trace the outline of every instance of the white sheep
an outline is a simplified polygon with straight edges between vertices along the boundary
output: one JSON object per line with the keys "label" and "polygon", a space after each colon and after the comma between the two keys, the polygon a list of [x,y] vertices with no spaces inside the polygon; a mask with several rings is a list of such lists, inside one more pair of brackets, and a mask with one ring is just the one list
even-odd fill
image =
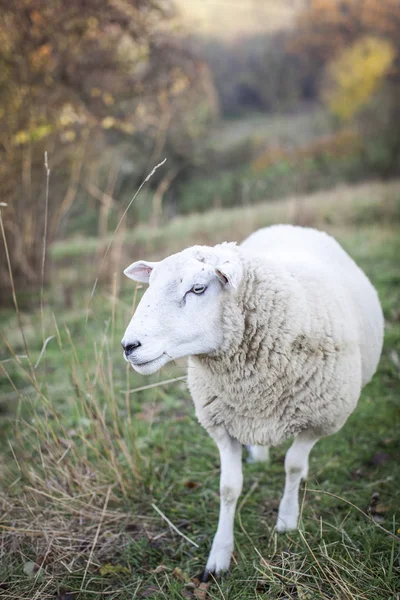
{"label": "white sheep", "polygon": [[319,439],[340,429],[356,406],[362,388],[373,376],[381,354],[383,335],[383,316],[377,293],[363,272],[332,237],[313,229],[281,225],[258,230],[240,245],[225,243],[212,247],[194,246],[156,263],[141,261],[133,263],[123,272],[132,280],[150,283],[122,339],[125,357],[138,373],[151,374],[169,361],[189,355],[188,382],[198,419],[215,441],[220,453],[221,466],[219,523],[204,574],[228,569],[234,544],[233,527],[236,504],[242,488],[241,445],[251,445],[250,454],[254,460],[267,459],[269,446],[275,446],[291,436],[296,436],[285,458],[286,483],[278,514],[277,530],[281,532],[296,528],[299,514],[298,494],[300,481],[307,477],[309,452]]}

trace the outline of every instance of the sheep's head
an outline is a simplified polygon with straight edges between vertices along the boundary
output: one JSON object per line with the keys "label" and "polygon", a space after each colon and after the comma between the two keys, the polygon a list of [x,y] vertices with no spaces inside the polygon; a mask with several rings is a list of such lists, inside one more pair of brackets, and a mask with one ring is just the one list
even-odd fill
{"label": "sheep's head", "polygon": [[171,360],[190,355],[211,354],[221,347],[223,336],[221,317],[223,304],[229,294],[234,294],[241,282],[243,269],[235,244],[224,243],[214,247],[195,246],[157,262],[138,261],[130,265],[124,272],[126,276],[135,281],[149,284],[126,330],[122,341],[125,359],[130,362],[136,371],[143,374],[153,373]]}

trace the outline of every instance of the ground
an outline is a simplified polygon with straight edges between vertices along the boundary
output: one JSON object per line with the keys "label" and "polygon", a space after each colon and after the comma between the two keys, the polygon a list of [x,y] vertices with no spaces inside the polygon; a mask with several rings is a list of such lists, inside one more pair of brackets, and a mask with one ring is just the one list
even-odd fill
{"label": "ground", "polygon": [[[400,238],[398,234],[400,183],[344,187],[329,193],[175,220],[163,230],[140,229],[125,244],[118,271],[145,251],[145,258],[165,254],[191,244],[243,238],[256,227],[281,220],[319,226],[333,233],[366,272],[378,290],[384,309],[386,327],[384,351],[377,375],[365,389],[356,410],[340,432],[319,442],[311,454],[309,481],[303,486],[300,531],[278,536],[273,530],[284,483],[283,457],[288,444],[272,449],[270,464],[244,464],[245,485],[237,510],[235,551],[231,572],[203,590],[195,577],[203,569],[217,523],[219,472],[217,449],[196,420],[184,379],[184,363],[167,367],[154,378],[139,377],[124,363],[119,343],[135,302],[132,282],[100,280],[92,297],[92,287],[98,268],[95,240],[77,240],[59,245],[53,249],[52,285],[46,290],[43,315],[36,300],[23,304],[18,318],[12,309],[0,313],[0,324],[7,345],[2,356],[0,440],[2,482],[0,528],[0,598],[83,600],[87,598],[222,599],[329,599],[398,600],[400,591],[399,550],[400,455],[399,450],[400,402]],[[27,358],[18,320],[24,330],[30,361]],[[50,338],[43,353],[43,340]]]}

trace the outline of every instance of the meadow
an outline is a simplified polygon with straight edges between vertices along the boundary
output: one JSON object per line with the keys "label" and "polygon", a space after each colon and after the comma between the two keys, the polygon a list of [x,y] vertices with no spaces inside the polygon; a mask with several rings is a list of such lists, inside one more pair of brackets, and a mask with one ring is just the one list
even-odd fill
{"label": "meadow", "polygon": [[[96,238],[75,237],[55,243],[47,252],[51,267],[50,285],[40,294],[26,294],[16,307],[0,311],[3,348],[0,360],[0,472],[2,487],[0,498],[0,598],[79,600],[95,598],[214,599],[223,600],[316,599],[398,600],[400,591],[399,537],[400,463],[399,438],[400,414],[400,180],[339,187],[312,195],[175,218],[160,229],[143,225],[100,243]],[[377,375],[364,390],[358,407],[339,434],[320,441],[311,456],[309,481],[303,486],[300,531],[278,536],[274,529],[284,478],[283,461],[287,445],[272,449],[270,465],[244,464],[245,487],[237,511],[234,561],[230,573],[201,587],[196,576],[202,571],[218,519],[219,460],[216,447],[196,421],[191,400],[185,384],[185,362],[169,365],[152,378],[137,376],[123,360],[120,340],[142,290],[120,276],[124,267],[137,258],[158,258],[193,244],[244,239],[252,230],[280,221],[322,228],[335,236],[366,272],[379,292],[385,315],[385,346]],[[115,244],[104,261],[104,250],[112,240]]]}

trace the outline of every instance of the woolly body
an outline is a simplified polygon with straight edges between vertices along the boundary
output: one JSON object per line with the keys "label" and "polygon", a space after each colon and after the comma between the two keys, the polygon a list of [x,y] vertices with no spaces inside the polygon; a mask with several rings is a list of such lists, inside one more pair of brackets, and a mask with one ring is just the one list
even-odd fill
{"label": "woolly body", "polygon": [[361,389],[374,374],[381,353],[383,334],[383,317],[376,291],[362,271],[333,238],[316,230],[282,225],[259,230],[248,238],[236,251],[243,266],[243,278],[236,294],[226,294],[222,307],[223,343],[216,353],[189,357],[188,382],[199,422],[211,433],[217,427],[224,426],[230,435],[243,444],[275,445],[304,430],[313,430],[319,437],[339,430],[357,404]]}
{"label": "woolly body", "polygon": [[260,230],[252,235],[240,246],[223,243],[212,248],[195,246],[156,263],[137,261],[124,271],[131,279],[150,283],[122,339],[125,357],[140,374],[151,374],[174,358],[189,356],[188,382],[199,420],[217,444],[221,461],[219,522],[203,576],[228,569],[234,544],[234,516],[243,481],[241,458],[243,444],[249,445],[250,457],[255,460],[267,460],[267,446],[276,445],[292,435],[296,437],[285,458],[285,488],[279,507],[276,529],[281,532],[297,528],[299,513],[299,488],[301,480],[307,478],[309,453],[320,437],[339,430],[356,406],[361,389],[374,374],[381,353],[383,334],[383,317],[376,291],[361,270],[333,238],[315,230],[282,225]]}

